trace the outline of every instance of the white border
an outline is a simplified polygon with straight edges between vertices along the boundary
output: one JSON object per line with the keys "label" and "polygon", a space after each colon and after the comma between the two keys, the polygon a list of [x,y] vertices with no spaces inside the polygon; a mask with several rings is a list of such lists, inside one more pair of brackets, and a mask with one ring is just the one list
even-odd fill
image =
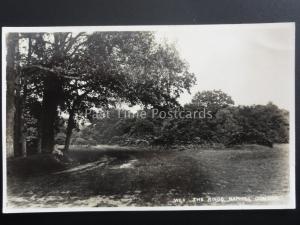
{"label": "white border", "polygon": [[[6,175],[7,171],[6,164],[6,90],[6,52],[6,35],[11,32],[22,32],[26,33],[33,32],[83,32],[106,31],[152,31],[177,30],[181,32],[185,30],[192,30],[197,27],[225,29],[229,26],[236,26],[248,28],[256,28],[261,25],[262,29],[280,25],[287,25],[291,26],[291,35],[295,37],[295,23],[293,22],[289,22],[287,23],[265,23],[243,24],[234,24],[202,25],[173,25],[151,26],[89,26],[43,27],[2,27],[2,146],[3,180],[2,207],[3,213],[21,213],[44,212],[71,212],[94,211],[146,211],[187,210],[243,210],[266,209],[295,209],[296,206],[295,201],[295,55],[293,55],[291,62],[291,72],[294,76],[290,85],[291,104],[289,111],[290,111],[290,141],[289,145],[290,149],[289,154],[290,180],[290,185],[289,204],[264,205],[236,205],[214,206],[170,206],[148,207],[77,207],[55,208],[9,208],[6,206],[7,200],[7,179]],[[295,49],[295,38],[294,38],[294,51]]]}

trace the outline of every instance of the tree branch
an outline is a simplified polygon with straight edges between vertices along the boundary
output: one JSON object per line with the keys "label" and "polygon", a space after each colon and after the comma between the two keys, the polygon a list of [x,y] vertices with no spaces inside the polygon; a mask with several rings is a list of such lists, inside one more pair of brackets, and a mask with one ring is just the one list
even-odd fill
{"label": "tree branch", "polygon": [[75,44],[78,38],[84,35],[85,33],[86,32],[81,32],[77,34],[74,38],[70,37],[69,39],[69,43],[67,44],[65,48],[65,52],[67,52],[72,48],[73,44]]}
{"label": "tree branch", "polygon": [[62,71],[61,72],[60,68],[54,67],[55,68],[50,68],[39,65],[30,65],[23,67],[22,70],[27,70],[34,69],[41,70],[46,72],[51,73],[57,76],[60,76],[64,78],[71,79],[79,79],[79,78],[74,76],[75,74],[70,72]]}
{"label": "tree branch", "polygon": [[85,41],[79,44],[75,47],[74,46],[74,50],[69,54],[69,57],[72,57],[76,52],[79,48],[81,46],[87,43],[87,41]]}

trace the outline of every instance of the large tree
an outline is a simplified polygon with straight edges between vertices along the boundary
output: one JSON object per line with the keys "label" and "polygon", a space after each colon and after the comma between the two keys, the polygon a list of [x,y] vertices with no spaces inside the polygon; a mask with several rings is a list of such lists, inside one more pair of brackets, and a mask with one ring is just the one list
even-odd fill
{"label": "large tree", "polygon": [[19,38],[17,33],[9,33],[6,38],[7,49],[6,62],[7,60],[6,69],[6,73],[7,89],[6,96],[7,94],[6,111],[6,149],[7,157],[11,157],[14,156],[14,132],[15,110],[16,110],[15,103],[15,83],[17,75],[17,56],[19,52],[19,47],[18,42]]}
{"label": "large tree", "polygon": [[79,81],[74,80],[74,84],[79,85],[80,91],[73,86],[68,88],[68,90],[73,90],[74,97],[69,98],[71,101],[69,109],[69,118],[66,139],[65,150],[67,150],[70,142],[70,136],[75,125],[75,114],[80,114],[88,107],[106,107],[118,100],[120,101],[127,102],[132,105],[139,104],[146,106],[159,107],[166,105],[175,105],[179,103],[176,100],[183,90],[188,90],[193,84],[195,80],[194,75],[189,73],[187,65],[180,57],[174,46],[157,44],[153,33],[149,32],[98,32],[89,36],[87,42],[88,44],[87,51],[80,59],[84,64],[85,70]]}
{"label": "large tree", "polygon": [[75,71],[79,65],[74,63],[75,55],[80,52],[81,47],[86,41],[86,35],[83,33],[74,34],[70,33],[34,33],[29,35],[33,41],[32,42],[32,58],[29,64],[24,65],[22,68],[24,75],[29,79],[32,89],[35,89],[36,99],[42,99],[41,106],[41,112],[39,118],[38,130],[39,130],[39,151],[51,152],[54,145],[54,128],[58,113],[58,106],[65,102],[64,85],[71,80],[79,78]]}
{"label": "large tree", "polygon": [[[19,57],[24,61],[20,65],[21,74],[26,82],[25,89],[29,99],[36,99],[40,104],[40,115],[35,116],[38,118],[39,147],[38,151],[51,152],[54,146],[55,126],[59,111],[66,112],[69,116],[66,139],[66,151],[69,144],[72,131],[76,125],[76,118],[82,118],[85,109],[93,107],[106,107],[116,101],[123,101],[134,105],[138,104],[149,105],[160,107],[166,105],[174,105],[178,104],[176,100],[182,91],[191,87],[195,81],[194,75],[189,73],[187,65],[180,57],[174,46],[163,44],[157,44],[154,34],[150,32],[98,32],[94,33],[43,33],[21,34],[23,48]],[[26,101],[25,91],[21,94]]]}

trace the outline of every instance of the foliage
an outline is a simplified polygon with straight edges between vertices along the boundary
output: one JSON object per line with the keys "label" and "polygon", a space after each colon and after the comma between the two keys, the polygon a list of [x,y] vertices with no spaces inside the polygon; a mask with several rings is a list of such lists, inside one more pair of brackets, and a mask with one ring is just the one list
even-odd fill
{"label": "foliage", "polygon": [[32,114],[37,120],[34,125],[37,131],[37,136],[42,139],[43,147],[47,152],[53,148],[55,131],[59,126],[56,122],[60,117],[59,113],[68,114],[69,118],[67,122],[66,133],[66,144],[68,146],[73,129],[79,128],[79,124],[87,119],[85,114],[86,110],[93,108],[103,109],[115,106],[116,102],[125,102],[136,105],[163,107],[173,105],[178,105],[177,99],[184,90],[188,91],[195,82],[195,75],[190,73],[187,63],[180,58],[175,46],[167,43],[157,43],[153,32],[103,32],[85,33],[59,32],[57,33],[19,33],[20,52],[17,63],[20,68],[21,79],[26,80],[26,85],[22,86],[20,91],[25,107],[30,107],[36,113]]}
{"label": "foliage", "polygon": [[244,144],[251,143],[265,145],[271,147],[273,143],[287,143],[289,140],[289,133],[288,112],[279,108],[274,104],[246,106],[234,106],[231,97],[220,91],[208,91],[200,92],[195,95],[191,103],[184,106],[181,110],[187,110],[196,111],[201,110],[200,105],[214,111],[213,116],[208,118],[172,118],[164,119],[151,117],[151,113],[147,113],[145,119],[137,118],[117,118],[116,109],[111,109],[113,117],[109,118],[104,118],[93,121],[93,125],[87,128],[92,130],[89,132],[95,134],[95,139],[101,143],[135,143],[134,140],[129,141],[130,137],[136,140],[143,139],[154,145],[191,144],[191,143],[204,145],[218,143],[228,146],[238,144]]}

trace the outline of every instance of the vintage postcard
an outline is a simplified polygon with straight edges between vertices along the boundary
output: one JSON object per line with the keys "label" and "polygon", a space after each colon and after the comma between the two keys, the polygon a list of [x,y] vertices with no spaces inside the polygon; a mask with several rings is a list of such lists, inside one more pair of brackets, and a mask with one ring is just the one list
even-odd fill
{"label": "vintage postcard", "polygon": [[155,210],[269,209],[295,209],[295,23],[270,23],[219,25],[65,27],[2,27],[2,55],[3,213],[24,212]]}

